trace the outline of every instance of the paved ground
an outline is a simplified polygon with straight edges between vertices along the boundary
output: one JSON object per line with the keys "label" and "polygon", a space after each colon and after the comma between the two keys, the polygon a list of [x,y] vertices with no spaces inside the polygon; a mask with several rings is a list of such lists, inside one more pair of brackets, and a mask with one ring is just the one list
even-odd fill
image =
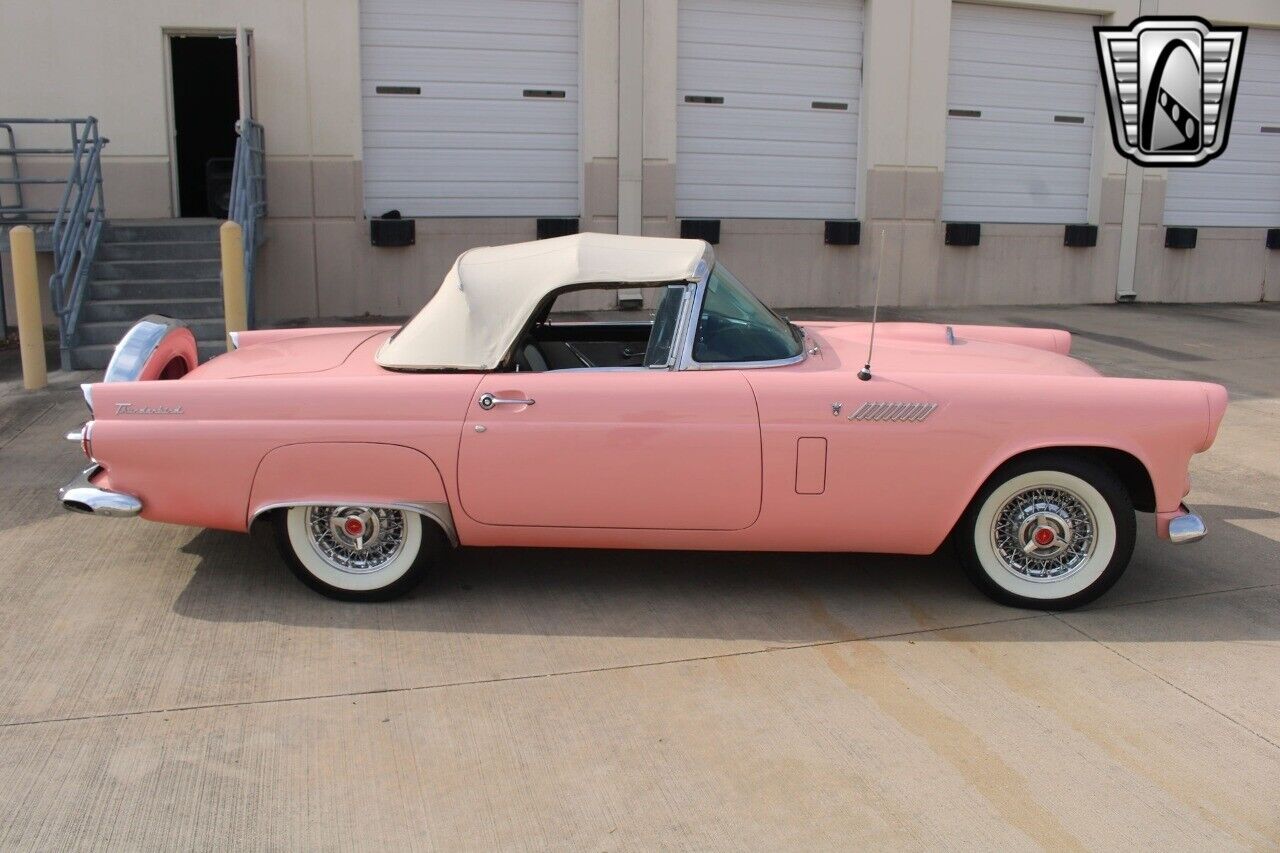
{"label": "paved ground", "polygon": [[1280,847],[1280,309],[1253,306],[1107,307],[920,312],[929,319],[1060,324],[1076,332],[1077,352],[1108,372],[1222,380],[1234,399],[1215,449],[1194,460],[1191,502],[1205,514],[1212,536],[1196,546],[1157,543],[1144,516],[1134,563],[1122,582],[1096,606],[1061,616],[1004,609],[977,595],[943,554],[931,558],[537,551],[467,552],[410,600],[376,607],[336,604],[309,593],[276,561],[267,538],[66,515],[52,497],[81,459],[61,435],[84,417],[74,377],[58,376],[56,390],[31,396],[0,380],[0,520],[0,848],[376,847],[560,849],[954,847],[1219,849]]}

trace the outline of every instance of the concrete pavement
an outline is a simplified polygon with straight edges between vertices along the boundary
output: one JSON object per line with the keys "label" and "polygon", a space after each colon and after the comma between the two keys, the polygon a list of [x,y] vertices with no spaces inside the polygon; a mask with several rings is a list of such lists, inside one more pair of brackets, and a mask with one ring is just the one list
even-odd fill
{"label": "concrete pavement", "polygon": [[1138,549],[1126,577],[1092,607],[1058,616],[1001,608],[972,589],[945,553],[929,557],[542,551],[465,552],[407,601],[362,607],[324,600],[292,580],[263,531],[251,536],[66,515],[52,496],[82,459],[61,436],[85,418],[75,376],[56,376],[53,390],[31,395],[0,376],[0,848],[224,847],[489,849],[814,848],[892,847],[1257,849],[1280,848],[1280,311],[1273,306],[1131,306],[911,311],[910,319],[1060,325],[1075,332],[1076,352],[1110,374],[1214,379],[1232,390],[1232,404],[1214,450],[1194,459],[1192,503],[1208,520],[1209,539],[1177,548],[1155,539],[1150,516],[1140,516]]}

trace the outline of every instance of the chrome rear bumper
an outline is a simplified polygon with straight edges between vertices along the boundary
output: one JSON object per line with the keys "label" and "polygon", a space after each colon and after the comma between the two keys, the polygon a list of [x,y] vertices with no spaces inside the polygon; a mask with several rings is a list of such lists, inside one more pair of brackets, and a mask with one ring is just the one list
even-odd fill
{"label": "chrome rear bumper", "polygon": [[142,508],[142,501],[135,496],[100,488],[90,483],[90,478],[100,470],[100,466],[95,464],[86,469],[59,490],[58,496],[64,507],[69,511],[108,517],[133,517],[138,515]]}
{"label": "chrome rear bumper", "polygon": [[1179,544],[1198,541],[1206,536],[1207,529],[1202,519],[1184,504],[1180,508],[1180,514],[1176,515],[1169,521],[1168,528],[1169,538],[1172,543]]}

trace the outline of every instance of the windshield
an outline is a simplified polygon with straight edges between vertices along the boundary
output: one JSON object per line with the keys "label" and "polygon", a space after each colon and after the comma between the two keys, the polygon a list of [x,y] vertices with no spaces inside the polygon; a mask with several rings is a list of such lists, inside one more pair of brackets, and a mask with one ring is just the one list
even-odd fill
{"label": "windshield", "polygon": [[802,340],[795,327],[764,305],[721,264],[717,264],[710,274],[698,321],[692,354],[695,361],[703,363],[725,363],[781,360],[797,357],[802,353]]}

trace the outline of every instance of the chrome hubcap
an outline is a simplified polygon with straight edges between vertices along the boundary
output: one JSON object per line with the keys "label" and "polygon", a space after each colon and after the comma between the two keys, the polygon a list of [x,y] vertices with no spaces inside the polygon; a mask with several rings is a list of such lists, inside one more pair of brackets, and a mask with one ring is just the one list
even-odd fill
{"label": "chrome hubcap", "polygon": [[310,541],[317,554],[335,569],[352,574],[367,574],[378,571],[395,559],[403,549],[405,538],[405,520],[403,511],[393,509],[361,507],[312,506],[307,508],[306,524]]}
{"label": "chrome hubcap", "polygon": [[1058,487],[1035,487],[1015,494],[1002,505],[995,515],[991,532],[991,542],[994,552],[1005,569],[1023,579],[1039,582],[1059,581],[1073,574],[1086,564],[1093,553],[1096,541],[1096,520],[1086,503],[1071,491]]}

